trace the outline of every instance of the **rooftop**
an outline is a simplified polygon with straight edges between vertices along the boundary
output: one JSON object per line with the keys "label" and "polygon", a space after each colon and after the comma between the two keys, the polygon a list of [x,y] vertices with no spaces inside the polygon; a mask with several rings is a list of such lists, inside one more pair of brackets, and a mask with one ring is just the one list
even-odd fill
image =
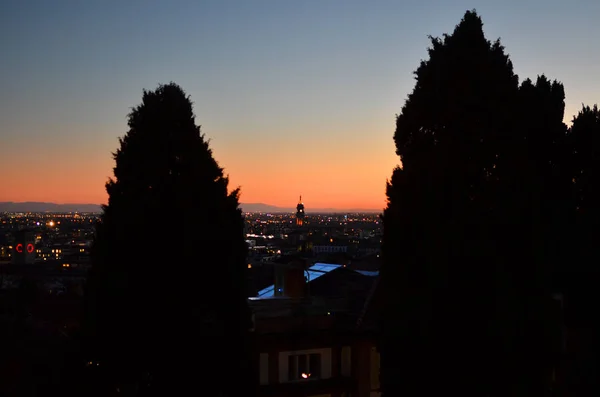
{"label": "rooftop", "polygon": [[[310,267],[306,271],[307,275],[306,280],[307,283],[311,282],[317,279],[326,274],[343,267],[342,265],[336,264],[320,263],[316,263]],[[264,299],[265,298],[273,298],[275,295],[274,291],[275,287],[274,285],[271,285],[259,291],[256,298]],[[353,270],[361,275],[374,277],[378,276],[379,272],[377,271],[359,271]]]}

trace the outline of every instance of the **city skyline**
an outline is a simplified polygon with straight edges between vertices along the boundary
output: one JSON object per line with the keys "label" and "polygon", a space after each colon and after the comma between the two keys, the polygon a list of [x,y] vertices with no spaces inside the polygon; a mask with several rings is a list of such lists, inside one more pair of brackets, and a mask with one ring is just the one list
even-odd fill
{"label": "city skyline", "polygon": [[393,143],[394,121],[414,83],[412,72],[427,55],[428,36],[451,31],[465,9],[476,8],[483,17],[488,38],[502,38],[521,81],[541,73],[564,83],[566,90],[565,122],[569,122],[584,103],[596,103],[600,89],[597,67],[600,55],[591,51],[600,28],[594,21],[600,13],[600,3],[582,1],[576,9],[565,2],[532,1],[525,6],[514,1],[497,4],[491,1],[427,1],[403,4],[393,1],[380,1],[369,4],[356,2],[227,2],[129,3],[113,2],[79,5],[68,1],[52,4],[39,1],[25,3],[8,1],[0,7],[6,21],[1,28],[6,67],[0,77],[3,90],[0,114],[3,147],[0,201],[39,201],[63,203],[106,203],[104,184],[115,166],[111,154],[118,148],[118,138],[126,133],[126,114],[141,101],[142,90],[173,81],[181,85],[194,100],[197,122],[210,142],[216,159],[230,177],[230,188],[241,186],[241,202],[293,207],[299,194],[311,198],[309,208],[348,208],[382,209],[385,205],[385,182],[398,162]]}
{"label": "city skyline", "polygon": [[[64,203],[42,202],[0,202],[0,212],[11,213],[72,213],[76,212],[87,213],[97,213],[102,212],[101,205],[92,203]],[[250,213],[296,213],[296,208],[291,206],[280,207],[266,203],[248,203],[240,202],[240,208],[243,212]],[[343,209],[332,207],[308,207],[306,213],[309,214],[318,214],[340,212],[367,213],[380,213],[382,209],[368,208],[349,208]]]}

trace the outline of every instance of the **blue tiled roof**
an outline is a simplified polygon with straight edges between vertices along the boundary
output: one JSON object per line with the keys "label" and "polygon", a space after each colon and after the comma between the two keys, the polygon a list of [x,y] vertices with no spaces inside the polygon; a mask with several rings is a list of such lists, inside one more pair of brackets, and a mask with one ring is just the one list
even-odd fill
{"label": "blue tiled roof", "polygon": [[274,285],[272,285],[258,292],[257,296],[260,297],[270,297],[274,296]]}
{"label": "blue tiled roof", "polygon": [[379,271],[374,271],[358,270],[354,270],[358,273],[362,275],[367,276],[375,277],[379,275]]}
{"label": "blue tiled roof", "polygon": [[[341,267],[342,265],[322,263],[315,263],[314,265],[307,269],[308,277],[307,283],[321,277],[321,276]],[[272,285],[258,292],[257,296],[261,298],[274,297],[274,285]]]}

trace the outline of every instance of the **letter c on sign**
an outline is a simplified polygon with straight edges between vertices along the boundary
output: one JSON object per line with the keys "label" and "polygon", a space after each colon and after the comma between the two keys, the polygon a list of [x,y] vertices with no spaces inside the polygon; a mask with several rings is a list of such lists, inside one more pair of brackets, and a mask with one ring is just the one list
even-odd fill
{"label": "letter c on sign", "polygon": [[20,244],[17,244],[15,248],[18,253],[22,253],[23,251],[23,244],[19,243]]}
{"label": "letter c on sign", "polygon": [[32,253],[34,250],[34,245],[30,243],[28,245],[27,243],[26,249],[28,253]]}

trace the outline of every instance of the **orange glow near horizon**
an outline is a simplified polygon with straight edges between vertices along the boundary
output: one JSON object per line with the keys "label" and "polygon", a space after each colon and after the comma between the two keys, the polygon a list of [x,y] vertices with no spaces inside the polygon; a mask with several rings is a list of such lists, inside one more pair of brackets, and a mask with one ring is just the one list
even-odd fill
{"label": "orange glow near horizon", "polygon": [[[308,213],[319,208],[381,210],[386,206],[385,185],[400,160],[394,153],[393,122],[382,117],[374,121],[359,123],[351,129],[344,126],[332,128],[333,134],[325,130],[312,131],[310,141],[302,136],[298,130],[291,130],[275,141],[267,143],[264,138],[234,134],[229,131],[206,131],[213,154],[230,180],[229,189],[241,188],[240,203],[259,203],[294,209],[301,194]],[[116,131],[124,130],[122,124],[88,127],[88,134],[75,142],[50,143],[43,140],[30,146],[23,137],[8,142],[0,159],[0,168],[7,171],[0,173],[0,201],[28,202],[51,202],[61,204],[104,204],[108,201],[104,185],[113,174],[114,161],[111,154],[118,146]],[[576,114],[575,108],[567,107],[566,114]],[[101,140],[83,140],[94,136],[103,136]],[[52,128],[52,132],[60,130],[58,126]],[[318,136],[322,137],[321,141],[313,142]],[[374,131],[364,135],[363,131]]]}
{"label": "orange glow near horizon", "polygon": [[[320,208],[381,210],[385,205],[385,184],[398,160],[394,153],[392,138],[386,142],[377,141],[363,142],[350,141],[309,146],[299,158],[289,143],[284,141],[266,148],[264,144],[244,142],[233,143],[220,140],[210,141],[214,156],[230,178],[230,190],[239,186],[241,190],[240,203],[260,203],[288,208],[294,208],[301,193],[308,212]],[[112,146],[75,149],[44,152],[38,149],[36,155],[24,162],[18,152],[9,152],[0,163],[4,163],[4,168],[15,171],[0,174],[0,201],[24,202],[29,201],[78,204],[104,204],[107,200],[105,184],[111,174],[114,163],[111,154],[117,147],[113,140]],[[20,164],[11,168],[10,164]]]}
{"label": "orange glow near horizon", "polygon": [[[308,213],[329,208],[345,212],[350,209],[381,210],[386,206],[385,186],[399,160],[394,145],[395,118],[416,86],[414,71],[429,57],[430,35],[436,37],[452,32],[471,5],[450,1],[432,18],[431,5],[421,1],[410,6],[400,1],[387,1],[373,7],[365,1],[345,8],[346,2],[277,2],[240,2],[234,9],[225,2],[189,2],[176,8],[167,2],[142,10],[119,1],[100,10],[91,2],[83,2],[76,8],[65,2],[47,2],[47,7],[32,7],[20,1],[3,8],[3,37],[10,37],[3,47],[1,112],[0,201],[32,201],[65,204],[106,204],[105,183],[113,175],[114,153],[128,128],[127,114],[141,103],[144,90],[154,90],[160,84],[176,82],[192,100],[196,123],[209,140],[214,156],[230,178],[230,189],[241,188],[240,203],[261,203],[293,210],[301,194]],[[558,2],[551,11],[539,13],[539,6],[523,7],[476,1],[487,41],[501,37],[519,82],[542,73],[565,84],[565,121],[568,125],[584,104],[592,105],[598,101],[600,53],[593,49],[600,34],[597,0],[574,7],[568,2]],[[48,18],[48,7],[52,7],[52,18]]]}
{"label": "orange glow near horizon", "polygon": [[[309,142],[295,129],[275,141],[266,143],[264,138],[234,134],[228,131],[206,131],[214,156],[230,178],[229,189],[241,188],[240,203],[260,203],[291,209],[295,207],[301,194],[308,213],[316,209],[330,208],[339,210],[352,209],[382,210],[386,206],[385,186],[399,160],[394,151],[393,124],[382,117],[378,120],[356,125],[353,129],[332,128],[333,133],[323,130],[313,131]],[[118,148],[117,135],[110,134],[99,142],[82,141],[61,145],[44,142],[30,146],[25,157],[22,148],[27,145],[25,141],[10,141],[0,160],[0,168],[9,171],[0,173],[0,201],[22,202],[27,201],[79,204],[104,204],[108,201],[104,185],[113,174],[114,161],[111,154]],[[107,131],[123,130],[121,124],[91,128],[88,136],[107,136]],[[311,142],[318,136],[324,137],[318,142]],[[366,136],[362,131],[374,131]]]}

